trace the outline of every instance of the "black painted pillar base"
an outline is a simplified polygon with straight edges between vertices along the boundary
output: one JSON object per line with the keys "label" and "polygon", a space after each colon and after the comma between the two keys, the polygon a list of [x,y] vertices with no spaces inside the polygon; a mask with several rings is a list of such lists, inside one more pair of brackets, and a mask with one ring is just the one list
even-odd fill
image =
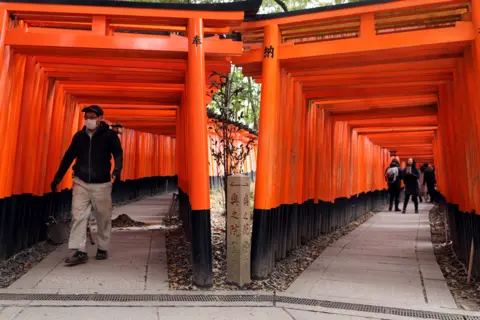
{"label": "black painted pillar base", "polygon": [[270,224],[269,220],[272,214],[271,210],[264,210],[254,209],[253,218],[251,257],[251,279],[257,280],[266,279],[270,273],[268,259],[271,254],[271,246],[268,245],[268,236]]}
{"label": "black painted pillar base", "polygon": [[198,287],[203,288],[210,288],[213,284],[212,261],[211,230],[210,210],[191,210],[191,217],[192,239],[191,243],[192,255],[193,283]]}

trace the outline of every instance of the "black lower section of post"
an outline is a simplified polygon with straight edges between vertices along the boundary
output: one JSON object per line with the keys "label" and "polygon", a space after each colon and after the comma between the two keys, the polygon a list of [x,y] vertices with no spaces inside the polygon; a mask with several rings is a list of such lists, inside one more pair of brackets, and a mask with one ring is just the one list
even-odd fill
{"label": "black lower section of post", "polygon": [[312,199],[302,204],[285,205],[269,210],[254,209],[252,238],[251,261],[251,273],[252,279],[265,279],[272,271],[277,261],[286,258],[292,250],[318,237],[322,234],[332,232],[341,228],[376,208],[384,207],[388,201],[388,194],[385,190],[366,193],[362,193],[357,197],[336,199],[334,203],[320,202],[315,204]]}
{"label": "black lower section of post", "polygon": [[[9,258],[17,253],[26,249],[47,238],[47,228],[46,224],[48,217],[52,216],[58,220],[69,219],[71,215],[71,206],[72,194],[71,190],[64,190],[60,192],[46,194],[42,196],[34,196],[30,194],[13,195],[6,198],[0,199],[0,260],[4,260]],[[114,204],[118,204],[137,199],[144,196],[149,196],[163,192],[171,191],[177,188],[177,177],[150,177],[141,179],[122,181],[114,184],[112,192],[112,200]]]}
{"label": "black lower section of post", "polygon": [[208,288],[213,285],[212,260],[211,229],[211,223],[210,210],[192,210],[188,196],[183,190],[179,188],[179,196],[180,216],[185,234],[190,244],[191,250],[191,261],[193,272],[193,282],[197,287]]}
{"label": "black lower section of post", "polygon": [[459,205],[443,202],[443,196],[438,195],[443,208],[446,214],[446,221],[448,228],[450,240],[452,241],[454,251],[459,260],[468,266],[469,263],[472,238],[474,243],[474,252],[472,268],[472,276],[475,280],[480,278],[480,252],[479,248],[480,242],[480,216],[474,212],[463,212],[459,210]]}
{"label": "black lower section of post", "polygon": [[272,214],[270,210],[261,210],[255,209],[253,215],[253,221],[251,246],[251,275],[253,279],[260,279],[264,278],[268,275],[269,269],[267,265],[268,258],[271,254],[271,247],[267,243],[267,239],[269,238],[268,223],[269,218]]}
{"label": "black lower section of post", "polygon": [[197,287],[208,288],[213,285],[212,264],[211,228],[210,210],[192,210],[191,214],[192,238],[191,246],[192,248],[192,258],[193,282]]}

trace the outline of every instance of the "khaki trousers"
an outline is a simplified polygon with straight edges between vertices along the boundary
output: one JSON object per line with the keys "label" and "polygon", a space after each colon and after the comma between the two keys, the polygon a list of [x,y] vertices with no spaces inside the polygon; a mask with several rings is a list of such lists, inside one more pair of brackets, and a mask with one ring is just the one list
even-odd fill
{"label": "khaki trousers", "polygon": [[87,183],[77,178],[73,178],[73,185],[72,212],[72,224],[69,241],[69,249],[75,249],[86,253],[87,229],[88,220],[93,208],[97,223],[97,235],[98,249],[108,251],[111,233],[112,201],[112,183],[110,182],[99,184],[91,184]]}

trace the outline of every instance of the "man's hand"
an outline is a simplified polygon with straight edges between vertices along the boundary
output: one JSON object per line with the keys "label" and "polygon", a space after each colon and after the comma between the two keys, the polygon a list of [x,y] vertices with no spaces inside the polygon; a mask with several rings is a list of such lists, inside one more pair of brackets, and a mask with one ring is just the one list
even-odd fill
{"label": "man's hand", "polygon": [[111,176],[112,180],[111,179],[112,183],[118,181],[119,179],[120,174],[119,173],[118,171],[114,170],[112,174],[112,178]]}

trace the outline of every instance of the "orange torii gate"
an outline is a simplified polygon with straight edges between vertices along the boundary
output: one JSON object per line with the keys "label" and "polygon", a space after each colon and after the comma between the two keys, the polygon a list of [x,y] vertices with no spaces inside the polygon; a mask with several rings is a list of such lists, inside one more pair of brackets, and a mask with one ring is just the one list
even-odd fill
{"label": "orange torii gate", "polygon": [[[473,212],[479,208],[479,120],[478,107],[480,9],[477,2],[465,0],[372,0],[344,5],[271,15],[256,15],[260,1],[211,5],[180,5],[142,3],[102,2],[100,6],[66,5],[67,0],[54,0],[65,4],[47,4],[37,3],[1,2],[0,62],[2,66],[0,78],[0,196],[2,208],[0,252],[3,257],[30,245],[43,235],[30,236],[31,229],[42,224],[45,213],[66,210],[51,206],[66,195],[47,195],[49,182],[72,135],[79,127],[81,106],[95,103],[105,106],[109,121],[129,127],[122,139],[131,160],[141,165],[126,169],[135,181],[151,174],[177,174],[184,226],[191,241],[195,284],[203,287],[212,285],[207,117],[205,108],[207,76],[213,71],[228,72],[230,60],[262,84],[258,154],[256,166],[256,185],[252,248],[252,276],[266,278],[278,259],[284,258],[289,251],[322,233],[339,228],[385,202],[384,171],[390,160],[389,150],[395,150],[403,162],[409,157],[436,164],[439,189],[447,200],[453,239],[459,256],[465,258],[472,238],[478,247],[480,236],[474,231],[479,220]],[[228,33],[234,39],[241,33],[242,42],[218,37]],[[27,216],[17,217],[11,212],[28,212]],[[146,181],[131,183],[139,189]],[[152,188],[158,188],[158,181],[152,181]],[[155,153],[147,152],[150,148],[161,151]],[[175,162],[170,158],[175,147]],[[475,267],[474,274],[480,274],[480,268]],[[21,224],[31,218],[31,225]]]}
{"label": "orange torii gate", "polygon": [[470,231],[476,216],[467,214],[479,208],[477,150],[479,145],[478,122],[478,81],[480,9],[475,1],[459,0],[408,0],[404,1],[374,1],[270,15],[247,17],[242,25],[232,29],[242,33],[245,53],[232,61],[243,68],[244,74],[252,76],[262,84],[252,258],[252,276],[265,278],[276,261],[301,242],[317,236],[319,230],[340,217],[351,217],[351,205],[358,209],[358,203],[372,191],[385,188],[383,174],[390,161],[389,150],[394,150],[404,163],[408,157],[435,165],[438,177],[438,187],[449,202],[460,206],[450,206],[451,216],[467,221],[458,226],[452,217],[452,229],[462,235],[454,237],[460,251],[467,252],[472,238],[480,245],[480,236]]}
{"label": "orange torii gate", "polygon": [[[0,79],[0,134],[0,196],[2,209],[1,256],[8,257],[45,236],[40,234],[32,235],[32,228],[43,229],[45,215],[68,210],[68,193],[48,195],[49,185],[64,152],[75,132],[82,127],[81,110],[84,105],[99,104],[105,108],[106,118],[111,124],[118,123],[126,128],[121,136],[126,158],[124,175],[128,180],[122,189],[129,194],[158,191],[165,187],[169,176],[177,175],[184,226],[192,243],[194,282],[200,286],[209,286],[212,282],[212,267],[210,227],[210,208],[207,117],[205,107],[209,100],[206,90],[209,76],[213,71],[227,73],[230,69],[229,57],[242,55],[242,44],[234,39],[225,39],[218,36],[227,33],[229,27],[241,24],[249,5],[256,12],[259,3],[196,6],[168,4],[102,3],[98,6],[73,5],[67,0],[62,4],[9,2],[0,3],[1,16],[0,53],[1,72]],[[66,178],[62,186],[66,188],[71,186],[71,178]],[[20,225],[19,219],[34,221],[28,225]],[[25,216],[13,215],[15,211],[25,212]],[[144,177],[160,177],[149,182]]]}

